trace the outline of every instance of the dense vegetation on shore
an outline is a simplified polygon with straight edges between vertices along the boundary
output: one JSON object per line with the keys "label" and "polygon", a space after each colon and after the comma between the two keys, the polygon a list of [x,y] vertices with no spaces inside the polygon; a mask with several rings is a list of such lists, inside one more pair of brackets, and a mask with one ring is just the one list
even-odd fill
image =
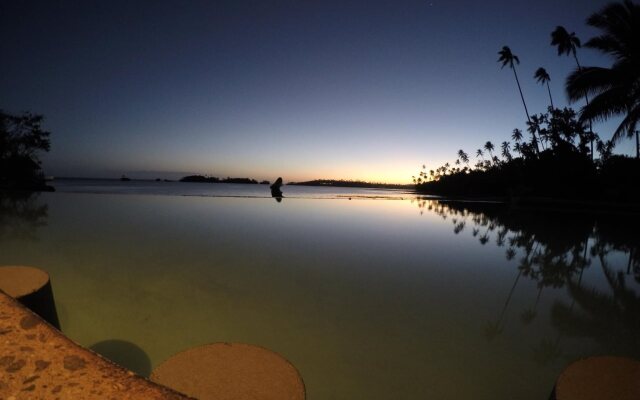
{"label": "dense vegetation on shore", "polygon": [[362,181],[356,180],[343,180],[321,179],[309,181],[301,182],[289,182],[288,185],[317,186],[344,187],[367,188],[375,188],[398,189],[403,189],[412,188],[412,185],[392,184],[385,183],[369,182]]}
{"label": "dense vegetation on shore", "polygon": [[29,113],[18,115],[9,114],[0,110],[0,190],[14,190],[53,191],[52,187],[46,185],[38,153],[43,152],[48,152],[50,148],[49,132],[42,129],[41,124],[43,120],[42,116]]}
{"label": "dense vegetation on shore", "polygon": [[[640,117],[640,6],[627,0],[610,4],[588,19],[588,24],[600,30],[602,34],[587,41],[585,45],[611,56],[614,61],[610,68],[581,66],[576,55],[581,41],[574,35],[559,25],[551,34],[551,44],[557,47],[558,55],[573,55],[577,68],[567,77],[566,90],[571,102],[585,101],[579,113],[570,108],[555,107],[549,86],[550,78],[544,68],[538,68],[534,75],[536,80],[546,86],[549,95],[550,105],[545,113],[530,115],[520,85],[516,69],[519,59],[506,45],[498,54],[502,67],[508,66],[513,72],[527,118],[527,138],[520,129],[514,129],[510,141],[502,142],[498,150],[490,140],[475,152],[476,162],[470,166],[470,155],[461,149],[454,165],[446,164],[434,170],[427,171],[426,165],[414,180],[417,192],[440,195],[476,197],[518,197],[522,196],[640,202],[640,144],[636,128]],[[609,140],[603,140],[592,128],[592,121],[606,120],[614,116],[623,116],[622,121]],[[614,146],[625,138],[636,139],[636,158],[613,154]]]}

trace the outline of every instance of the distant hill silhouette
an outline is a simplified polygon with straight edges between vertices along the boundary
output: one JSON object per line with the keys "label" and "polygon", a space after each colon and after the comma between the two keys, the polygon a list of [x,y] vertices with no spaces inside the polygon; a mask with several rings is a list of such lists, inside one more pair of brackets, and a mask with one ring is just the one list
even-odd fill
{"label": "distant hill silhouette", "polygon": [[354,180],[342,180],[321,179],[302,182],[289,182],[288,185],[317,186],[344,187],[369,188],[401,189],[412,189],[414,185],[391,184],[385,183],[369,182]]}
{"label": "distant hill silhouette", "polygon": [[209,183],[225,183],[248,184],[258,184],[257,180],[249,178],[233,178],[229,177],[222,179],[215,177],[207,177],[200,175],[192,175],[183,177],[178,181],[182,182],[186,182]]}

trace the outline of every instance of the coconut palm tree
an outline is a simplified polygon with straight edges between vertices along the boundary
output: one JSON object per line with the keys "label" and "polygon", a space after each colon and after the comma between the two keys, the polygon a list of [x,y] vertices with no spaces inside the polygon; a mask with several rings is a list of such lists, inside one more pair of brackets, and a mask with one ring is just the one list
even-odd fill
{"label": "coconut palm tree", "polygon": [[494,149],[494,145],[489,141],[487,141],[484,146],[484,148],[489,154],[490,158],[492,158],[493,157],[492,152]]}
{"label": "coconut palm tree", "polygon": [[600,30],[602,34],[591,39],[585,45],[613,57],[614,61],[610,68],[596,67],[578,68],[567,78],[566,89],[571,101],[576,101],[584,92],[594,96],[591,103],[581,109],[580,121],[595,120],[606,120],[613,116],[620,115],[625,116],[613,134],[612,141],[618,141],[624,136],[632,138],[640,118],[640,6],[626,0],[623,2],[611,3],[587,19],[587,23]]}
{"label": "coconut palm tree", "polygon": [[[569,33],[563,26],[557,26],[555,30],[551,34],[551,45],[557,47],[558,55],[560,56],[564,54],[568,55],[572,55],[576,63],[578,70],[581,70],[582,68],[577,57],[577,48],[581,48],[581,42],[574,32]],[[593,136],[592,123],[589,119],[589,131],[591,138],[591,154],[593,159],[594,155],[593,142],[594,141]],[[586,104],[589,105],[589,100],[586,91],[580,95],[584,96]]]}
{"label": "coconut palm tree", "polygon": [[581,47],[580,39],[576,36],[575,32],[570,33],[562,26],[557,26],[551,34],[552,42],[551,40],[551,45],[557,47],[558,55],[560,56],[565,54],[568,55],[573,55],[574,58],[579,68],[580,68],[580,64],[577,57],[577,48]]}
{"label": "coconut palm tree", "polygon": [[[530,121],[530,117],[523,94],[521,88],[515,67],[515,64],[519,64],[519,58],[511,52],[511,49],[507,46],[503,46],[503,48],[498,52],[499,56],[498,62],[502,63],[502,68],[508,65],[513,71],[519,91],[523,104],[528,121]],[[537,143],[536,145],[536,152],[538,152]]]}
{"label": "coconut palm tree", "polygon": [[466,165],[468,166],[469,162],[469,158],[468,154],[461,149],[458,152],[458,156],[461,161]]}
{"label": "coconut palm tree", "polygon": [[502,155],[507,161],[511,161],[512,160],[512,156],[510,152],[510,143],[506,141],[503,141],[501,145]]}
{"label": "coconut palm tree", "polygon": [[516,128],[515,130],[514,128],[512,135],[512,139],[517,143],[519,143],[522,139],[523,137],[522,132],[521,130]]}
{"label": "coconut palm tree", "polygon": [[553,109],[554,107],[551,93],[549,84],[550,78],[549,74],[547,72],[544,68],[541,67],[536,70],[534,77],[538,83],[545,84],[546,84],[547,87],[550,100],[551,108]]}
{"label": "coconut palm tree", "polygon": [[513,71],[519,91],[527,117],[529,121],[529,116],[528,109],[525,102],[519,81],[515,67],[515,64],[519,64],[519,58],[511,52],[511,49],[507,46],[503,46],[503,48],[498,52],[499,56],[498,62],[502,62],[502,68],[508,65]]}

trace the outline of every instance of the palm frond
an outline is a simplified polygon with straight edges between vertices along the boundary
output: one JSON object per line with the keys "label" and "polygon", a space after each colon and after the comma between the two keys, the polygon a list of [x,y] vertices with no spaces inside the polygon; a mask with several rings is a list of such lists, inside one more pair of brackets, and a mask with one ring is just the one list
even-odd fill
{"label": "palm frond", "polygon": [[570,101],[576,101],[581,99],[586,95],[593,95],[609,89],[618,84],[620,80],[619,75],[612,68],[594,67],[584,67],[573,71],[566,80],[566,90]]}
{"label": "palm frond", "polygon": [[626,54],[627,50],[623,44],[613,37],[609,35],[601,35],[590,39],[590,40],[585,43],[585,46],[594,49],[598,50],[604,53],[612,55],[617,58],[620,58]]}
{"label": "palm frond", "polygon": [[580,121],[583,122],[591,120],[596,121],[604,121],[616,115],[625,113],[629,108],[629,100],[627,94],[627,89],[623,87],[615,87],[602,92],[593,98],[590,103],[582,108],[580,117]]}
{"label": "palm frond", "polygon": [[613,135],[612,140],[614,142],[621,140],[626,133],[627,138],[632,138],[637,126],[640,121],[640,105],[636,105],[633,109],[631,109],[616,130]]}

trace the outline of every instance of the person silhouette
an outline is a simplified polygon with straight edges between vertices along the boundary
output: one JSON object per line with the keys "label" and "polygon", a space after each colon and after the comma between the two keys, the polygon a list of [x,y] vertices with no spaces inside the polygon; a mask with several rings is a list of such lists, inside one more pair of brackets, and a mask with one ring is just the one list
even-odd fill
{"label": "person silhouette", "polygon": [[277,198],[277,200],[281,199],[283,196],[283,194],[280,188],[283,184],[283,181],[281,177],[278,177],[276,181],[270,186],[271,192],[272,197]]}

